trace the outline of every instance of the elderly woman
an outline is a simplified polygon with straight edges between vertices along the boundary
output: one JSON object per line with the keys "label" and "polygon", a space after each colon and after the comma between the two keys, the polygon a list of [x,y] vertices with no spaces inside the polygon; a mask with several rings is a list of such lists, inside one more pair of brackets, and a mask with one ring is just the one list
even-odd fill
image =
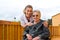
{"label": "elderly woman", "polygon": [[23,40],[49,40],[49,36],[50,34],[48,28],[43,25],[43,23],[44,21],[40,19],[41,15],[40,11],[38,10],[37,10],[33,11],[33,13],[32,18],[33,16],[33,22],[32,22],[34,25],[26,27],[25,30],[24,34],[23,37],[24,35]]}

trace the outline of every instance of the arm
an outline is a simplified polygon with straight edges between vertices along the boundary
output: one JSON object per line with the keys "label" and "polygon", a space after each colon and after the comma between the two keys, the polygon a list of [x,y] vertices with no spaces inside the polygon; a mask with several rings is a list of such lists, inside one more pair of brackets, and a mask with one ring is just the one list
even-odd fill
{"label": "arm", "polygon": [[21,26],[25,28],[25,27],[33,25],[33,23],[29,22],[24,22],[26,21],[22,18],[20,18]]}
{"label": "arm", "polygon": [[29,27],[26,27],[24,31],[24,34],[22,35],[26,36],[26,34],[29,34]]}
{"label": "arm", "polygon": [[24,18],[20,17],[21,26],[25,28],[27,25],[25,22]]}
{"label": "arm", "polygon": [[39,35],[37,35],[41,38],[48,38],[50,35],[49,29],[43,25],[43,33],[42,33]]}
{"label": "arm", "polygon": [[24,35],[24,39],[30,39],[28,40],[32,39],[32,37],[29,33],[30,28],[28,26],[25,30]]}
{"label": "arm", "polygon": [[50,33],[47,27],[46,27],[42,24],[41,28],[39,25],[38,31],[37,29],[36,33],[34,33],[34,37],[33,40],[45,39],[49,38]]}

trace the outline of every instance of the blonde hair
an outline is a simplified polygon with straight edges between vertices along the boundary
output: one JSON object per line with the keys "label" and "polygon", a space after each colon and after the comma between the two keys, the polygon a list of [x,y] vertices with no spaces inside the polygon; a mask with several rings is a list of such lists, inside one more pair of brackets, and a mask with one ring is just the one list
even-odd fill
{"label": "blonde hair", "polygon": [[32,8],[32,9],[34,8],[30,5],[28,5],[24,8],[23,12],[25,13],[25,10],[28,8]]}

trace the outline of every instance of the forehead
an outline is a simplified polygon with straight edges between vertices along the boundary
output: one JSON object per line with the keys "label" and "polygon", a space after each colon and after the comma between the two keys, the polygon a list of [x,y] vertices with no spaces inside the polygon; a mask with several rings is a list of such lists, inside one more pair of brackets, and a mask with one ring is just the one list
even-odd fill
{"label": "forehead", "polygon": [[33,12],[33,15],[40,15],[40,13],[38,12]]}
{"label": "forehead", "polygon": [[25,9],[27,10],[33,10],[33,9],[28,7],[28,8]]}

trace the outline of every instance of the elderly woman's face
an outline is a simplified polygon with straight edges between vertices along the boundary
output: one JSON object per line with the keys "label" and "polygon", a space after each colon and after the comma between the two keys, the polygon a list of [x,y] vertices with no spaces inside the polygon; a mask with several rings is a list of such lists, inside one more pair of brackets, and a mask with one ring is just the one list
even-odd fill
{"label": "elderly woman's face", "polygon": [[40,17],[40,14],[37,12],[33,12],[33,20],[35,21],[39,21]]}
{"label": "elderly woman's face", "polygon": [[26,17],[31,17],[32,13],[33,13],[33,9],[31,8],[26,8],[25,13]]}

